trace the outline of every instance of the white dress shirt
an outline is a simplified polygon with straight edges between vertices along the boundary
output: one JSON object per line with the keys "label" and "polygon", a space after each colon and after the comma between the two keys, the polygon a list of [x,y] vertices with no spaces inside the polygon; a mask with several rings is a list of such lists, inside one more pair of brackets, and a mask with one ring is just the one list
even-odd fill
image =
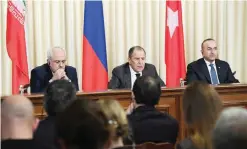
{"label": "white dress shirt", "polygon": [[212,83],[212,79],[210,71],[211,71],[211,69],[210,64],[213,64],[213,66],[216,72],[217,78],[217,79],[220,85],[220,82],[218,78],[218,75],[216,65],[214,60],[212,63],[211,63],[208,61],[204,59],[205,62],[207,66],[211,80],[211,84]]}
{"label": "white dress shirt", "polygon": [[135,72],[130,65],[129,65],[131,76],[131,90],[133,87],[134,83],[136,79],[136,74],[139,73],[140,75],[141,76],[142,76],[142,72]]}

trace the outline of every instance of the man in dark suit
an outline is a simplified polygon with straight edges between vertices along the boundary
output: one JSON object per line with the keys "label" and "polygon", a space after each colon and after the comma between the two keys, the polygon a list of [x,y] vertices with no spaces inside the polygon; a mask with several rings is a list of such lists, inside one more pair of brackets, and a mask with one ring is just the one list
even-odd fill
{"label": "man in dark suit", "polygon": [[151,64],[145,63],[146,53],[144,49],[142,47],[138,46],[133,46],[135,47],[130,48],[128,55],[128,62],[113,69],[112,74],[112,76],[108,86],[108,88],[113,89],[132,88],[133,85],[137,77],[142,76],[151,76],[159,80],[161,86],[165,86],[164,82],[161,79],[157,73],[155,66]]}
{"label": "man in dark suit", "polygon": [[63,49],[59,47],[55,47],[50,50],[48,50],[47,54],[48,58],[47,59],[47,63],[42,65],[35,68],[31,71],[31,78],[30,83],[31,89],[31,93],[37,93],[44,92],[44,90],[48,84],[55,80],[63,79],[68,80],[74,84],[77,90],[79,90],[78,83],[77,72],[75,68],[70,66],[66,66],[66,51]]}
{"label": "man in dark suit", "polygon": [[155,107],[158,103],[160,98],[161,92],[161,88],[160,84],[158,80],[152,77],[148,76],[142,76],[137,78],[132,89],[134,97],[133,96],[133,101],[127,110],[129,124],[132,131],[132,140],[137,144],[141,144],[145,142],[153,142],[158,143],[167,142],[175,144],[178,133],[178,121],[171,116],[167,113],[162,112],[158,111]]}
{"label": "man in dark suit", "polygon": [[239,83],[239,81],[235,78],[229,65],[227,62],[217,59],[217,50],[216,41],[213,39],[209,38],[204,40],[201,45],[201,52],[203,56],[204,57],[200,59],[189,64],[188,63],[187,69],[186,80],[186,84],[188,84],[196,80],[204,81],[210,84],[234,83]]}
{"label": "man in dark suit", "polygon": [[34,134],[34,140],[37,145],[36,149],[56,149],[60,148],[58,143],[57,141],[57,137],[55,129],[55,121],[58,114],[60,113],[76,99],[76,89],[74,85],[70,82],[66,80],[55,80],[49,84],[44,94],[44,107],[48,115],[44,120],[40,121],[39,125]]}

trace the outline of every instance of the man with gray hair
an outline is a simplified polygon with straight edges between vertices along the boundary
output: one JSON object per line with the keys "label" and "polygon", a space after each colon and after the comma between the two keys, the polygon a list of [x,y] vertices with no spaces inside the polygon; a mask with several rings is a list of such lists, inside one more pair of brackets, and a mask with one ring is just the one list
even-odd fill
{"label": "man with gray hair", "polygon": [[34,116],[34,109],[32,104],[30,100],[23,96],[17,95],[13,96],[9,96],[2,100],[1,105],[1,138],[2,142],[1,145],[3,149],[13,148],[24,149],[34,148],[33,133],[37,126],[37,122]]}
{"label": "man with gray hair", "polygon": [[75,85],[76,89],[79,90],[78,83],[77,72],[75,68],[71,66],[67,66],[66,63],[66,52],[63,48],[59,47],[53,47],[52,49],[48,50],[47,55],[47,63],[44,64],[35,68],[31,71],[31,78],[30,83],[31,89],[31,93],[39,93],[44,92],[44,90],[47,86],[47,85],[53,81],[63,79],[67,80],[71,82]]}
{"label": "man with gray hair", "polygon": [[213,134],[213,141],[214,149],[246,149],[247,147],[247,110],[243,108],[237,107],[232,107],[224,110],[223,111],[217,121]]}

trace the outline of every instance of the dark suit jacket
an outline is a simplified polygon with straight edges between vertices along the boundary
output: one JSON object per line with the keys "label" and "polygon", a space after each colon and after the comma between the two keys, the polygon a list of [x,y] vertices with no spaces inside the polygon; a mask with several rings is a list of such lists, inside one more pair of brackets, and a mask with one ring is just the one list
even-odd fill
{"label": "dark suit jacket", "polygon": [[[111,89],[116,89],[131,88],[131,75],[128,61],[127,63],[121,65],[114,68],[112,72],[112,76],[110,81],[108,85],[108,88]],[[162,80],[157,73],[155,66],[151,64],[146,63],[145,66],[144,70],[142,71],[142,75],[145,76],[151,76],[159,80],[161,85],[161,86],[165,86],[164,82]]]}
{"label": "dark suit jacket", "polygon": [[[200,59],[189,64],[188,63],[187,69],[186,80],[186,84],[188,84],[196,80],[203,81],[207,82],[207,83],[211,84],[211,80],[209,71],[208,70],[207,66],[203,58]],[[217,70],[218,77],[220,84],[223,83],[239,83],[239,81],[234,77],[230,67],[228,63],[227,62],[216,59],[215,62]]]}
{"label": "dark suit jacket", "polygon": [[[31,71],[31,79],[30,81],[31,93],[39,93],[44,92],[44,90],[47,86],[49,83],[49,81],[52,77],[53,76],[49,66],[48,64],[44,64],[41,66],[39,66],[35,68]],[[75,68],[70,66],[66,66],[65,69],[66,74],[69,79],[73,82],[77,90],[79,90],[78,83],[77,72]]]}
{"label": "dark suit jacket", "polygon": [[197,149],[197,147],[195,146],[190,138],[187,138],[183,140],[177,144],[176,149]]}
{"label": "dark suit jacket", "polygon": [[51,116],[49,116],[47,117],[39,123],[38,127],[34,133],[34,136],[33,136],[35,144],[37,145],[37,149],[59,149],[59,145],[57,141],[55,129],[55,117]]}
{"label": "dark suit jacket", "polygon": [[1,144],[1,148],[4,149],[36,149],[37,146],[36,145],[33,140],[23,139],[11,139],[7,140],[2,140]]}
{"label": "dark suit jacket", "polygon": [[145,106],[141,106],[137,108],[128,116],[128,118],[129,124],[132,130],[133,140],[134,140],[136,144],[141,144],[145,142],[153,142],[157,143],[168,142],[174,144],[175,144],[178,133],[178,129],[179,129],[178,125],[178,121],[169,115],[170,114],[160,112],[154,107]]}

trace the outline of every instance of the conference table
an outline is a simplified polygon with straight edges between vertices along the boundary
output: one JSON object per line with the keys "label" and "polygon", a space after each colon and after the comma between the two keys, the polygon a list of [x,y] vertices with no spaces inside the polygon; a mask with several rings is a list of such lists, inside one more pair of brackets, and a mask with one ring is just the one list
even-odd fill
{"label": "conference table", "polygon": [[[182,97],[185,87],[180,87],[176,88],[162,88],[162,92],[159,103],[156,107],[163,112],[167,112],[178,120],[180,129],[179,130],[178,141],[186,137],[187,133],[186,128],[183,117],[182,106]],[[224,107],[237,106],[243,107],[247,107],[247,84],[226,84],[222,85],[214,86],[219,94],[224,105]],[[108,91],[96,92],[78,92],[77,95],[78,99],[89,99],[93,100],[102,99],[115,99],[119,101],[122,106],[126,109],[131,102],[131,90],[106,90]],[[43,107],[43,94],[25,94],[25,96],[29,98],[33,103],[35,108],[35,112],[36,116],[42,119],[46,116],[45,111]]]}

